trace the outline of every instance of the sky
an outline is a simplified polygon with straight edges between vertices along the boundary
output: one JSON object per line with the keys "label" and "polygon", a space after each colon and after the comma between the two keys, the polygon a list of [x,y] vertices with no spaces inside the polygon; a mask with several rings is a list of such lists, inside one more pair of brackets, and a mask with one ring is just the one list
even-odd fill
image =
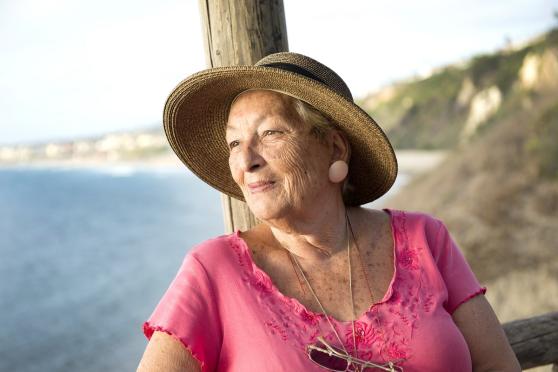
{"label": "sky", "polygon": [[[52,141],[62,141],[126,130],[135,130],[160,124],[164,102],[172,89],[187,76],[206,67],[200,14],[197,0],[0,0],[0,145],[34,144]],[[397,80],[424,75],[434,68],[457,62],[481,53],[488,53],[503,47],[507,40],[519,44],[558,24],[553,14],[558,8],[558,0],[394,0],[390,1],[352,0],[284,0],[290,51],[306,54],[329,66],[343,78],[357,98]]]}

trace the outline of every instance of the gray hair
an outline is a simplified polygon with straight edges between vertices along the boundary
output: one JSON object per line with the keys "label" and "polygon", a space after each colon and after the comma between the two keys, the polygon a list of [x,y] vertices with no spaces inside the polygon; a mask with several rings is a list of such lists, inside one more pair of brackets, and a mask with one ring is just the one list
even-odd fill
{"label": "gray hair", "polygon": [[311,131],[318,139],[323,140],[328,132],[337,128],[333,120],[327,117],[320,111],[309,104],[301,100],[291,96],[291,101],[292,107],[302,121],[311,126]]}
{"label": "gray hair", "polygon": [[[320,140],[324,140],[327,133],[334,129],[343,132],[339,127],[334,120],[330,118],[309,104],[297,98],[291,96],[291,103],[292,107],[302,121],[311,126],[311,133],[315,135]],[[351,148],[349,143],[349,158]]]}

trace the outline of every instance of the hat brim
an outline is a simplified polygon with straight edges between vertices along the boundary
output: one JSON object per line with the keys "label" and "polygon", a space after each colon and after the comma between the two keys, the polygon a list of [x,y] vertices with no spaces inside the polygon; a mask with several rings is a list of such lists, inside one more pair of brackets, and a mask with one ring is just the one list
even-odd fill
{"label": "hat brim", "polygon": [[387,192],[394,183],[397,173],[397,161],[391,144],[378,124],[362,109],[327,86],[304,76],[276,68],[261,66],[231,66],[210,69],[199,72],[182,81],[169,96],[165,105],[163,120],[165,133],[172,148],[181,161],[202,180],[223,193],[240,200],[244,200],[243,194],[231,175],[228,163],[229,152],[225,138],[225,128],[231,103],[238,94],[249,89],[264,89],[280,91],[308,103],[335,121],[347,136],[351,146],[351,156],[348,182],[350,189],[346,196],[345,200],[348,205],[361,205],[375,200]]}

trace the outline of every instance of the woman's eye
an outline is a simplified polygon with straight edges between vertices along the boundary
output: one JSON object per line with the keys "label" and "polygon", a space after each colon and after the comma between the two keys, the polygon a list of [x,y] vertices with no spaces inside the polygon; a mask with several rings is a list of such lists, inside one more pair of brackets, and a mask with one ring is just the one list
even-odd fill
{"label": "woman's eye", "polygon": [[281,131],[275,130],[266,130],[264,131],[262,136],[265,136],[263,137],[270,135],[277,134],[281,134]]}
{"label": "woman's eye", "polygon": [[235,141],[231,141],[229,144],[229,149],[232,149],[238,146],[239,145],[239,141],[237,140],[233,140]]}

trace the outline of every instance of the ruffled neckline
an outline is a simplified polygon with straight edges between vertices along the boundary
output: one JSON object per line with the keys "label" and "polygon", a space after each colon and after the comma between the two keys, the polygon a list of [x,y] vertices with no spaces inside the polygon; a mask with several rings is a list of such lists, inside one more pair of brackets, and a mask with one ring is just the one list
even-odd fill
{"label": "ruffled neckline", "polygon": [[[301,316],[305,321],[313,323],[326,318],[324,313],[311,311],[297,299],[286,295],[281,292],[266,272],[259,267],[253,259],[252,254],[246,242],[240,235],[240,230],[236,230],[232,236],[242,250],[246,257],[250,267],[249,273],[257,284],[258,289],[273,295],[283,303],[289,306],[293,311]],[[381,300],[370,305],[364,313],[357,317],[354,321],[362,321],[375,307],[385,303],[392,297],[393,293],[394,284],[398,276],[398,270],[397,266],[398,258],[397,230],[396,226],[397,222],[397,211],[391,209],[383,208],[390,218],[390,222],[393,242],[393,262],[394,268],[392,277],[390,283],[386,292]],[[352,324],[352,320],[343,321],[335,318],[329,314],[329,319],[338,324],[347,326]]]}

